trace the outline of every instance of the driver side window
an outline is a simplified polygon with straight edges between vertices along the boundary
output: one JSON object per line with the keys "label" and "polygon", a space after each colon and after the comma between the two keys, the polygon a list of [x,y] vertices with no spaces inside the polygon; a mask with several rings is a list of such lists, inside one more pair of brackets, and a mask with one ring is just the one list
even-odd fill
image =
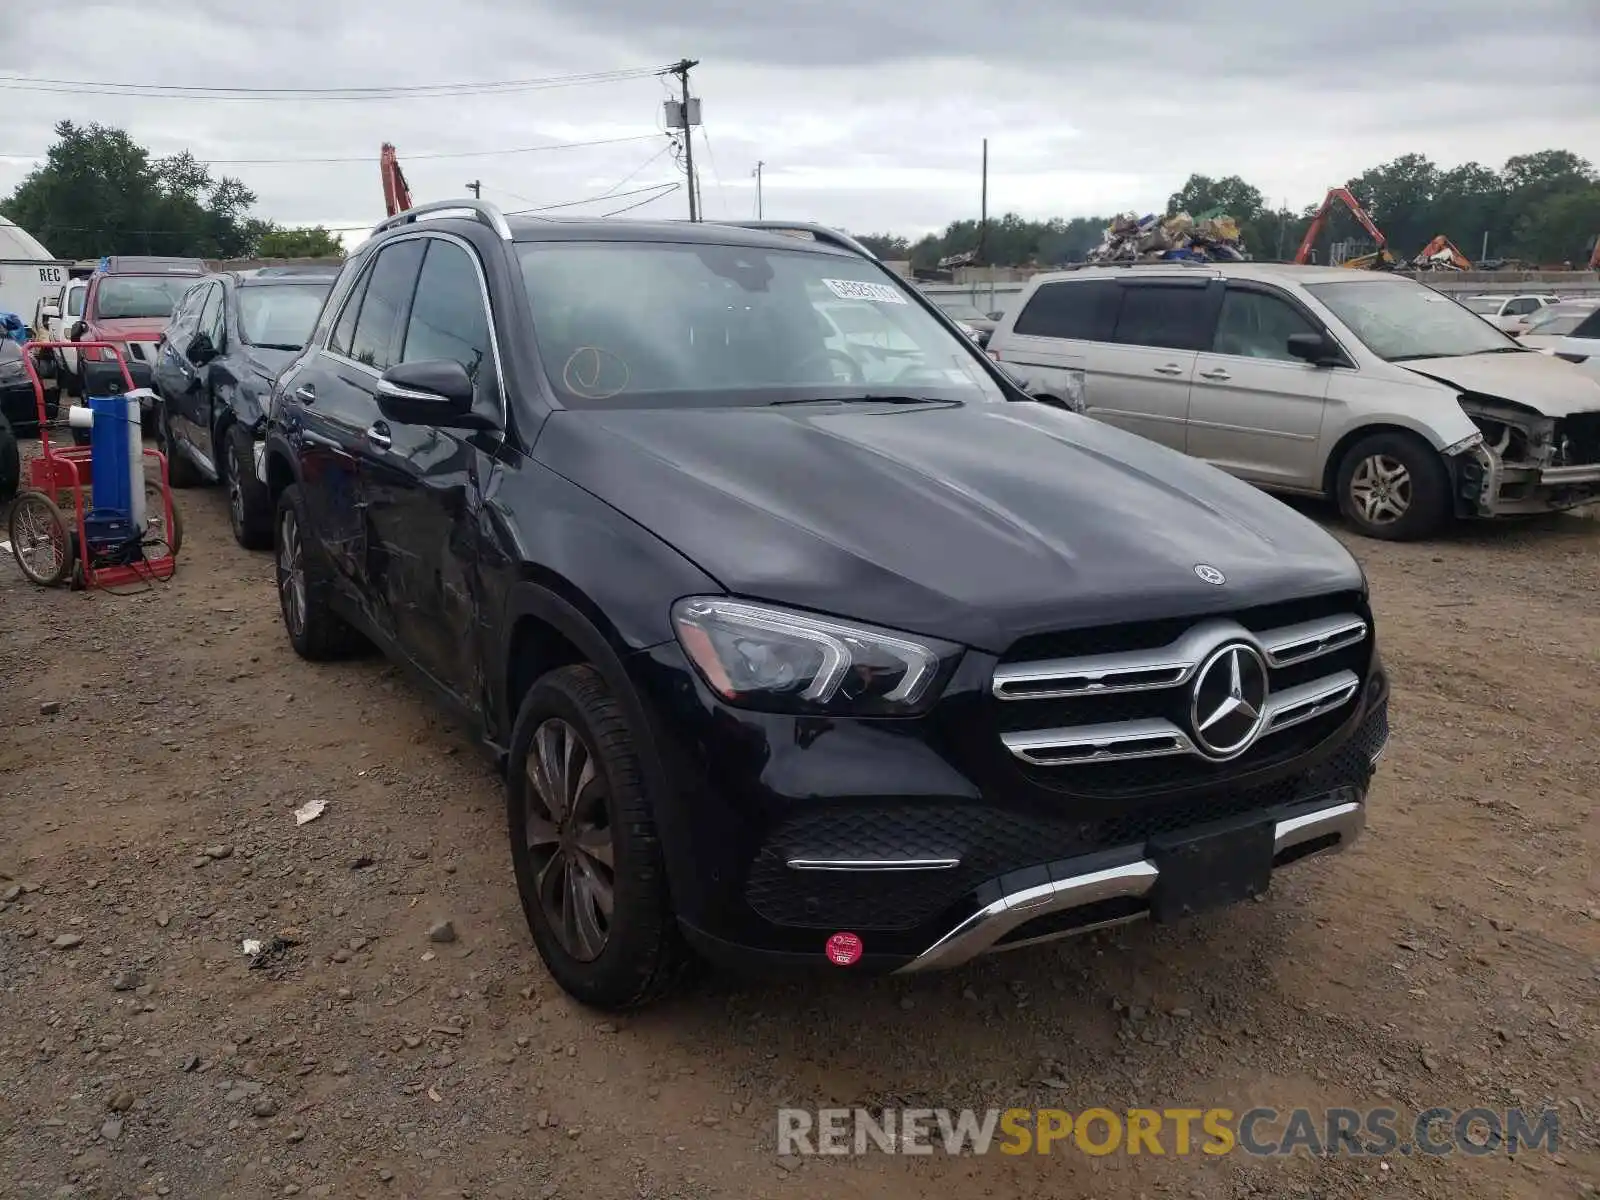
{"label": "driver side window", "polygon": [[1288,362],[1300,362],[1287,349],[1288,338],[1293,334],[1322,332],[1288,301],[1264,292],[1230,287],[1225,292],[1212,347],[1213,353]]}

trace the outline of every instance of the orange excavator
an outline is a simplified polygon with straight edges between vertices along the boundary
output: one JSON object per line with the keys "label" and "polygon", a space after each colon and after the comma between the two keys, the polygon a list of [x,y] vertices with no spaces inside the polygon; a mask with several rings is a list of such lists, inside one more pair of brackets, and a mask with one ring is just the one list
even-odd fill
{"label": "orange excavator", "polygon": [[1317,210],[1293,261],[1303,265],[1309,263],[1317,240],[1321,234],[1333,205],[1337,200],[1346,207],[1376,243],[1377,249],[1375,253],[1348,260],[1342,265],[1362,269],[1393,270],[1399,265],[1388,248],[1387,239],[1347,188],[1336,187],[1329,190],[1324,200]]}
{"label": "orange excavator", "polygon": [[404,176],[399,165],[395,147],[386,141],[381,147],[380,164],[383,190],[387,216],[392,217],[413,207],[413,200]]}
{"label": "orange excavator", "polygon": [[1473,269],[1473,262],[1445,236],[1441,234],[1432,239],[1417,255],[1412,261],[1413,266],[1420,269],[1436,269],[1469,271]]}

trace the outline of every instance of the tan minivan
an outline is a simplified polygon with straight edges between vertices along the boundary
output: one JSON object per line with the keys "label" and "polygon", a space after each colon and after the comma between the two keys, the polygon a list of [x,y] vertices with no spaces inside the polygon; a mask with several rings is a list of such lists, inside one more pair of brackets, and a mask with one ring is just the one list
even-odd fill
{"label": "tan minivan", "polygon": [[1451,517],[1486,517],[1554,511],[1600,500],[1600,384],[1566,362],[1527,349],[1444,294],[1401,275],[1280,264],[1163,263],[1090,267],[1036,276],[996,329],[987,350],[1029,392],[1188,453],[1266,489],[1331,496],[1351,523],[1368,536],[1400,540],[1426,537]]}

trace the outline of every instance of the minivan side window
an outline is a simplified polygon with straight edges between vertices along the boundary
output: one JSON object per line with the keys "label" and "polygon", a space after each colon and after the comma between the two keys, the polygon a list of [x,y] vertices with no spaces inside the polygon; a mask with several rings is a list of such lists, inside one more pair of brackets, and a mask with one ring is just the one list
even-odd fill
{"label": "minivan side window", "polygon": [[410,307],[425,246],[422,240],[407,240],[383,247],[374,265],[351,340],[350,357],[379,371],[387,369],[393,363],[400,316]]}
{"label": "minivan side window", "polygon": [[1014,330],[1015,335],[1098,341],[1110,341],[1115,323],[1120,289],[1112,280],[1083,280],[1042,284],[1016,319]]}
{"label": "minivan side window", "polygon": [[1286,349],[1289,336],[1299,333],[1320,333],[1319,329],[1289,302],[1265,292],[1229,287],[1225,292],[1211,349],[1214,353],[1274,360],[1300,362]]}
{"label": "minivan side window", "polygon": [[1122,285],[1123,299],[1117,321],[1114,340],[1121,344],[1184,350],[1201,350],[1209,346],[1212,339],[1212,310],[1205,287],[1164,285],[1151,283]]}

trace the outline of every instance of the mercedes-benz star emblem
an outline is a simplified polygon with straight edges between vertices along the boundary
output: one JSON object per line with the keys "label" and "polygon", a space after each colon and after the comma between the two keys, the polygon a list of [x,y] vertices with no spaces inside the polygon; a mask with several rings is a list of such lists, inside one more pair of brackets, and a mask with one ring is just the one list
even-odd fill
{"label": "mercedes-benz star emblem", "polygon": [[1191,722],[1196,743],[1203,752],[1218,759],[1232,758],[1244,752],[1258,737],[1266,718],[1266,703],[1270,689],[1266,665],[1259,652],[1247,643],[1233,642],[1219,647],[1203,662],[1195,678],[1191,708]]}
{"label": "mercedes-benz star emblem", "polygon": [[1226,583],[1226,578],[1222,571],[1212,566],[1201,563],[1194,567],[1195,574],[1203,581],[1211,585],[1220,586]]}

